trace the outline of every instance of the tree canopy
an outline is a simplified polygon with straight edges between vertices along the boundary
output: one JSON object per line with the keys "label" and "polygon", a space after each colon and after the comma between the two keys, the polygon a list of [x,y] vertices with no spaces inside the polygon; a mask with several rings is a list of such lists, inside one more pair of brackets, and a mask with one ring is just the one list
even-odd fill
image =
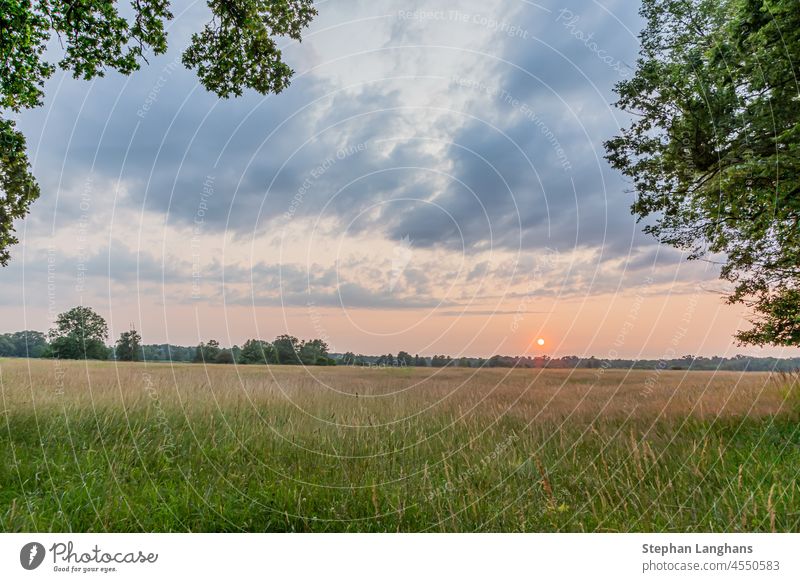
{"label": "tree canopy", "polygon": [[51,342],[50,346],[55,357],[66,359],[107,359],[109,351],[104,342],[108,335],[108,329],[104,318],[88,307],[78,306],[58,315],[55,323],[55,327],[49,330],[48,335]]}
{"label": "tree canopy", "polygon": [[281,334],[272,343],[277,363],[282,364],[298,364],[302,363],[300,359],[301,342],[297,337],[285,334]]}
{"label": "tree canopy", "polygon": [[222,350],[218,341],[213,338],[206,343],[202,342],[197,346],[193,362],[213,363]]}
{"label": "tree canopy", "polygon": [[237,361],[243,364],[267,364],[276,362],[275,355],[273,347],[267,341],[255,339],[251,339],[246,341],[242,347],[240,355]]}
{"label": "tree canopy", "polygon": [[142,355],[141,344],[141,335],[133,328],[128,331],[121,333],[119,338],[116,343],[115,348],[115,359],[122,361],[139,361]]}
{"label": "tree canopy", "polygon": [[30,330],[22,331],[4,334],[0,335],[0,356],[25,357],[29,357],[36,358],[41,357],[47,353],[48,347],[46,336],[41,332]]}
{"label": "tree canopy", "polygon": [[[109,69],[128,75],[139,69],[147,54],[160,55],[167,51],[166,22],[173,18],[168,0],[132,0],[130,8],[120,10],[114,0],[0,0],[0,109],[15,112],[41,106],[45,81],[59,68],[72,72],[74,77],[87,80],[103,76]],[[212,18],[201,31],[192,35],[190,44],[183,54],[182,61],[187,68],[195,70],[202,85],[223,98],[241,95],[246,88],[260,93],[279,92],[288,86],[293,72],[285,62],[275,39],[284,36],[297,40],[316,14],[312,0],[208,0]],[[0,265],[6,265],[10,258],[9,247],[19,241],[14,235],[13,220],[27,216],[30,205],[41,194],[28,162],[25,139],[11,120],[0,118]],[[52,36],[59,39],[60,59],[52,61],[55,51],[45,49]]]}
{"label": "tree canopy", "polygon": [[732,284],[728,302],[749,304],[757,315],[752,328],[737,334],[742,343],[800,345],[800,17],[797,0],[644,0],[641,12],[646,21],[635,76],[618,84],[619,107],[633,115],[632,124],[606,143],[608,161],[632,181],[636,197],[631,210],[641,219],[649,217],[645,230],[664,243],[688,251],[691,260],[713,253],[725,257],[720,277]]}

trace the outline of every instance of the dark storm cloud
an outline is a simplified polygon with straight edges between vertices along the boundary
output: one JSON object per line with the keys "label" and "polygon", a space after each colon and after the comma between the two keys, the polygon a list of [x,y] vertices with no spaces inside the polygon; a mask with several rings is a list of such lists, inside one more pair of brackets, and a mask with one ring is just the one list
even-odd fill
{"label": "dark storm cloud", "polygon": [[[69,136],[63,140],[43,140],[35,168],[45,193],[34,214],[44,225],[54,220],[61,226],[80,216],[77,199],[89,176],[110,185],[120,181],[128,195],[119,205],[166,214],[168,224],[193,224],[207,183],[211,177],[213,195],[205,197],[204,227],[210,231],[226,231],[245,235],[286,214],[301,189],[303,198],[292,214],[316,216],[324,208],[325,215],[347,221],[362,208],[389,198],[429,196],[429,192],[392,168],[417,166],[434,168],[439,162],[423,151],[418,141],[397,141],[396,121],[402,113],[399,95],[383,92],[380,86],[368,86],[354,95],[326,94],[330,88],[324,83],[300,76],[285,94],[264,98],[248,96],[235,101],[218,101],[196,85],[191,73],[176,68],[165,82],[158,61],[140,73],[135,84],[117,75],[95,85],[80,86],[69,80],[52,105],[62,113],[48,119],[44,129],[47,136]],[[160,83],[164,83],[154,101],[143,111],[148,95]],[[115,192],[96,192],[98,196],[111,197]],[[377,147],[382,140],[390,145]]]}
{"label": "dark storm cloud", "polygon": [[[544,15],[534,7],[520,11],[514,23],[531,36],[506,39],[499,56],[508,61],[494,64],[492,78],[454,77],[453,90],[478,93],[484,99],[483,118],[472,120],[455,133],[448,157],[454,162],[456,183],[436,199],[439,210],[421,204],[394,217],[388,225],[392,237],[411,236],[418,244],[460,246],[471,248],[485,248],[489,241],[496,247],[531,249],[547,246],[565,250],[578,246],[602,246],[608,255],[626,255],[634,245],[646,243],[628,210],[630,203],[624,184],[603,159],[602,143],[622,125],[622,116],[611,107],[613,85],[631,72],[622,62],[633,62],[637,43],[613,17],[594,4],[587,2]],[[617,3],[610,11],[634,28],[638,27],[634,3]],[[492,127],[492,115],[500,120]]]}

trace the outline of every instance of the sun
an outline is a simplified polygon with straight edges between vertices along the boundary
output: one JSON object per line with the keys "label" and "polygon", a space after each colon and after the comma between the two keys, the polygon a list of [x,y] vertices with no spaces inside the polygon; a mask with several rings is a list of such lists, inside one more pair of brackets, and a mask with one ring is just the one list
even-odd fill
{"label": "sun", "polygon": [[540,346],[544,346],[545,344],[545,340],[542,338],[540,338],[536,340],[536,343]]}

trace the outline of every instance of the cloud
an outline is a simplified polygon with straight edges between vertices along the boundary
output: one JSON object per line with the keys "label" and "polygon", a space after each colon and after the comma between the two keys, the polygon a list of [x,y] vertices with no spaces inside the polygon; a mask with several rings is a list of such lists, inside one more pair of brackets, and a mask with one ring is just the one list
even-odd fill
{"label": "cloud", "polygon": [[[642,235],[628,209],[630,201],[623,182],[602,159],[602,144],[625,120],[610,105],[613,87],[635,56],[638,18],[631,3],[571,2],[563,9],[524,3],[489,9],[484,2],[464,0],[438,12],[422,2],[325,3],[302,45],[286,42],[286,56],[299,72],[290,88],[278,96],[247,95],[227,102],[207,93],[177,60],[191,30],[203,24],[205,8],[189,9],[172,27],[170,52],[129,78],[114,74],[87,84],[59,75],[48,83],[46,105],[22,119],[44,192],[24,226],[30,248],[71,231],[81,217],[80,200],[89,178],[92,184],[91,229],[97,240],[84,265],[95,290],[107,283],[130,288],[138,281],[187,300],[187,287],[200,280],[206,300],[238,304],[345,306],[355,308],[426,308],[463,305],[529,286],[536,260],[551,249],[592,258],[569,264],[532,285],[537,293],[593,293],[618,287],[625,258],[629,274],[649,266],[669,268],[676,257]],[[297,259],[305,249],[291,249],[287,259],[281,242],[299,230],[328,250],[341,240],[351,247],[362,240],[413,241],[415,255],[395,285],[386,283],[391,262],[354,256],[350,265],[332,250],[317,252],[310,266]],[[203,247],[200,275],[189,232],[198,226]],[[22,281],[20,269],[3,273],[11,286]],[[137,230],[148,236],[136,239],[119,232]],[[38,276],[33,259],[24,277]]]}

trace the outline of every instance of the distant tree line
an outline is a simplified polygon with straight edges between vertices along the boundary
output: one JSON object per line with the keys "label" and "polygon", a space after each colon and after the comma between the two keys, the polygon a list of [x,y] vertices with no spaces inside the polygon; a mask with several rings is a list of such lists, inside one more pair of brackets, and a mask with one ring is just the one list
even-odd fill
{"label": "distant tree line", "polygon": [[214,338],[195,347],[187,347],[168,344],[143,345],[141,336],[135,328],[122,332],[113,346],[105,345],[108,338],[108,328],[104,318],[88,307],[78,306],[58,315],[53,328],[46,334],[36,331],[24,331],[0,335],[0,357],[15,357],[136,361],[161,361],[227,364],[272,364],[328,366],[337,364],[336,360],[330,357],[328,344],[320,339],[302,340],[290,335],[280,335],[272,343],[259,339],[250,339],[241,347],[236,345],[226,349]]}
{"label": "distant tree line", "polygon": [[0,335],[0,357],[26,357],[37,358],[46,355],[49,348],[45,334],[37,331],[32,331],[28,330]]}
{"label": "distant tree line", "polygon": [[793,371],[800,370],[800,358],[755,357],[743,355],[727,358],[717,356],[709,357],[686,355],[679,358],[659,359],[601,359],[594,357],[581,357],[573,355],[556,358],[545,356],[512,356],[496,355],[489,358],[463,357],[454,358],[446,355],[436,355],[429,357],[411,356],[406,352],[401,352],[396,356],[389,354],[377,356],[371,356],[347,352],[343,354],[332,354],[338,365],[376,367],[431,367],[435,368],[452,367],[472,368],[579,369],[650,369],[726,371]]}
{"label": "distant tree line", "polygon": [[320,339],[302,340],[290,335],[280,335],[271,342],[250,338],[242,346],[222,347],[215,338],[191,347],[168,344],[142,344],[141,334],[134,329],[122,332],[113,346],[107,345],[108,329],[105,319],[88,307],[78,306],[58,315],[54,325],[47,334],[30,330],[0,334],[0,357],[12,357],[141,361],[189,362],[211,364],[237,364],[390,367],[532,368],[571,369],[649,369],[747,371],[792,371],[800,369],[800,358],[753,357],[740,355],[730,358],[685,355],[681,357],[657,360],[607,359],[571,355],[557,358],[495,355],[489,358],[455,357],[439,354],[428,357],[403,351],[376,356],[352,353],[331,354],[327,343]]}
{"label": "distant tree line", "polygon": [[272,343],[258,339],[248,339],[242,347],[235,345],[229,349],[221,347],[218,341],[212,339],[205,343],[201,342],[195,349],[191,361],[198,363],[245,364],[313,365],[321,366],[336,365],[336,361],[329,357],[329,347],[322,339],[300,340],[293,336],[284,334],[277,337]]}

